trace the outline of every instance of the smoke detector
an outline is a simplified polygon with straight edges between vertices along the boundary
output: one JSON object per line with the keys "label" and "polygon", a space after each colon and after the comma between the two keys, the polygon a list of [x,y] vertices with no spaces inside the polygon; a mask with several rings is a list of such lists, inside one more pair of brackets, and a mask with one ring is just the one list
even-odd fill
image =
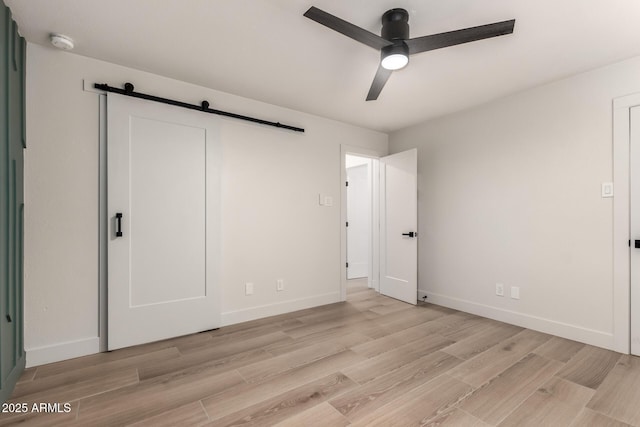
{"label": "smoke detector", "polygon": [[71,38],[64,35],[58,34],[50,34],[50,40],[51,44],[55,47],[62,50],[70,50],[74,48],[74,43]]}

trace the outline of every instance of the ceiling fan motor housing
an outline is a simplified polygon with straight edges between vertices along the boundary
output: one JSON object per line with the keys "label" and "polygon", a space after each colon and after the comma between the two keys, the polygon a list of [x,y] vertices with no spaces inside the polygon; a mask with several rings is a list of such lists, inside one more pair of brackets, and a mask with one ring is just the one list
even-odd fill
{"label": "ceiling fan motor housing", "polygon": [[382,21],[382,30],[381,34],[382,38],[390,41],[401,40],[405,40],[409,39],[409,24],[408,26],[409,14],[405,9],[399,8],[395,8],[389,10],[383,14],[381,21]]}

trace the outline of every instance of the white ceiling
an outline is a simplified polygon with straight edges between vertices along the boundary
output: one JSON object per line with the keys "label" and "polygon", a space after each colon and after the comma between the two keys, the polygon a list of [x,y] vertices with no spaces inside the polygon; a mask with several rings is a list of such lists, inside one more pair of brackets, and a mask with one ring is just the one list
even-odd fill
{"label": "white ceiling", "polygon": [[[640,55],[640,0],[243,0],[5,0],[27,41],[48,46],[48,33],[56,32],[71,36],[76,42],[75,53],[142,70],[254,99],[386,132],[396,130],[428,119],[464,109],[540,84],[631,57]],[[312,5],[378,34],[381,15],[390,8],[401,7],[409,10],[411,37],[415,37],[516,18],[514,34],[424,53],[412,56],[408,67],[392,75],[377,101],[366,102],[365,98],[379,62],[378,52],[306,18],[302,14]]]}

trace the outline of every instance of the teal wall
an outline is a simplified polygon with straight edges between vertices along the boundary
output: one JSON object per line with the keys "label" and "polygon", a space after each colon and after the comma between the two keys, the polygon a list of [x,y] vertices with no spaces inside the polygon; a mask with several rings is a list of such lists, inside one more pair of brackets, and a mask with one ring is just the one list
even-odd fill
{"label": "teal wall", "polygon": [[25,357],[23,338],[23,230],[24,218],[23,175],[23,151],[26,146],[25,129],[25,55],[26,45],[24,39],[18,35],[17,26],[11,18],[10,10],[0,2],[0,171],[0,403],[8,399],[24,367]]}

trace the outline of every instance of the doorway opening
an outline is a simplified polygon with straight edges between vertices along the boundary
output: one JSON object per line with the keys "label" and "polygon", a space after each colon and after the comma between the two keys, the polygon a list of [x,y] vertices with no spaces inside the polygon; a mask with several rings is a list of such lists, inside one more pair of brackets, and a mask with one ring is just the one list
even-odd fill
{"label": "doorway opening", "polygon": [[341,300],[345,302],[347,295],[347,287],[353,286],[371,288],[378,291],[379,285],[379,157],[385,154],[362,148],[343,145],[341,149],[341,179],[342,183],[341,200],[341,257],[342,261],[341,276]]}
{"label": "doorway opening", "polygon": [[[343,146],[341,148],[341,178],[342,182],[341,201],[341,300],[346,301],[349,281],[361,280],[361,285],[396,299],[415,305],[417,300],[417,150],[413,149],[389,155],[358,147]],[[359,217],[363,224],[355,224]]]}

